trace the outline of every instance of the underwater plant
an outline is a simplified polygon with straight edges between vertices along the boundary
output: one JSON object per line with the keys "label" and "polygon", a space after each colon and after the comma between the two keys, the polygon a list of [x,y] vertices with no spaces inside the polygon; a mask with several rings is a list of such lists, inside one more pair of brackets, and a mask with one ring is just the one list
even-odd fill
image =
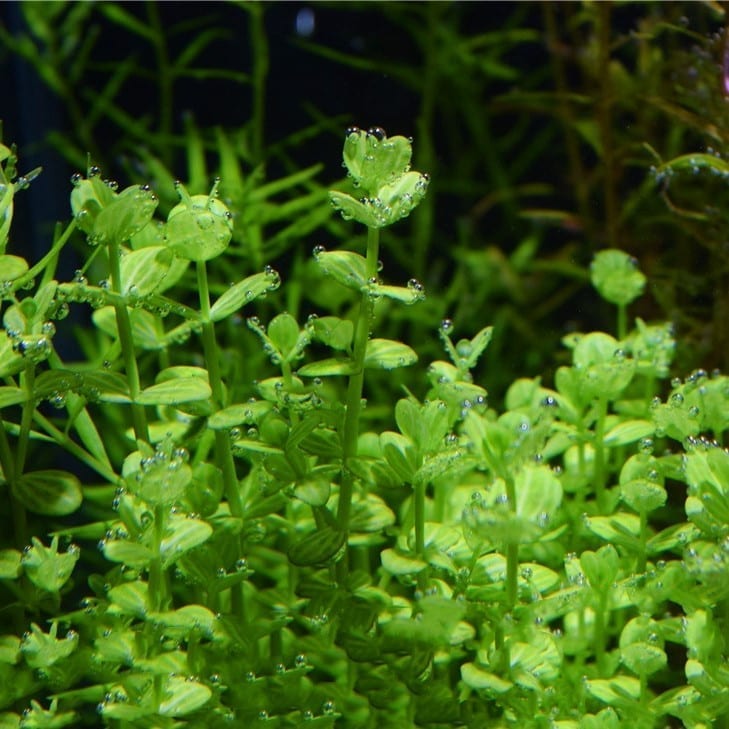
{"label": "underwater plant", "polygon": [[[244,324],[240,312],[287,285],[269,265],[214,293],[207,273],[211,261],[228,253],[236,226],[215,180],[209,193],[191,195],[177,182],[178,203],[158,220],[159,197],[147,186],[120,187],[93,168],[71,180],[71,223],[58,226],[48,254],[35,263],[7,250],[14,205],[34,174],[18,175],[15,150],[2,146],[2,289],[0,462],[7,527],[0,567],[4,603],[0,661],[0,726],[467,726],[472,727],[721,726],[729,714],[726,663],[722,635],[726,601],[729,454],[723,445],[729,421],[729,379],[698,370],[664,391],[676,345],[670,325],[629,319],[628,308],[643,292],[647,280],[627,253],[609,248],[596,253],[588,274],[597,293],[616,308],[616,330],[566,336],[572,364],[558,367],[552,384],[517,377],[507,391],[503,413],[488,406],[486,388],[471,375],[491,341],[492,326],[454,341],[456,323],[444,320],[436,332],[448,357],[427,367],[427,381],[411,381],[397,401],[379,400],[369,382],[415,364],[418,345],[375,336],[380,321],[398,306],[419,306],[425,290],[414,278],[402,287],[385,281],[379,241],[397,221],[417,212],[430,178],[410,169],[411,141],[376,129],[349,128],[345,136],[346,185],[328,196],[343,218],[367,228],[365,253],[315,246],[312,264],[352,302],[341,315],[312,315],[302,323],[285,310],[245,320],[261,346],[256,380],[239,383],[232,342],[221,348],[218,332]],[[83,362],[64,361],[54,347],[56,331],[79,304],[93,309]],[[88,261],[69,282],[55,279],[58,260],[74,234],[87,239]]]}
{"label": "underwater plant", "polygon": [[[721,190],[728,170],[719,152],[700,149],[703,135],[721,135],[721,107],[705,106],[708,85],[666,102],[668,57],[696,59],[696,76],[710,81],[717,37],[684,55],[683,41],[705,43],[705,19],[680,20],[684,5],[635,7],[592,4],[500,7],[497,30],[468,26],[469,8],[431,4],[352,4],[345,12],[360,20],[374,15],[399,28],[424,59],[363,57],[300,38],[297,46],[345,68],[391,75],[417,97],[416,138],[347,126],[337,181],[339,148],[330,156],[322,138],[349,121],[314,109],[309,127],[272,141],[266,109],[269,5],[243,3],[252,54],[250,74],[205,65],[205,50],[229,35],[214,18],[164,27],[164,5],[27,4],[28,34],[0,37],[38,70],[81,126],[52,140],[80,170],[58,189],[69,207],[40,252],[30,249],[16,214],[43,215],[30,195],[45,173],[21,166],[15,146],[0,147],[0,729],[63,727],[471,727],[697,729],[729,727],[729,666],[725,638],[729,601],[729,378],[719,370],[684,369],[704,354],[676,303],[666,263],[658,265],[651,240],[665,229],[666,245],[707,230],[713,283],[725,277],[718,197],[704,210],[705,191]],[[191,78],[248,84],[251,117],[242,128],[212,127],[173,114],[177,84]],[[100,20],[137,38],[141,50],[97,87],[92,82]],[[160,88],[158,113],[132,120],[119,90],[132,81]],[[121,131],[112,146],[101,143],[105,124]],[[447,111],[434,103],[448,88],[457,89]],[[541,176],[566,148],[568,165]],[[529,72],[513,57],[545,58]],[[156,52],[154,72],[143,62],[145,49]]]}

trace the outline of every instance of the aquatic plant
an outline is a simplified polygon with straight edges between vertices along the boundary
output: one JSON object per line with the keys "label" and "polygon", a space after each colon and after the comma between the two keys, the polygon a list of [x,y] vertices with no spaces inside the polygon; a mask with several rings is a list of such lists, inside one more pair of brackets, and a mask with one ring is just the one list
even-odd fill
{"label": "aquatic plant", "polygon": [[[723,362],[722,280],[726,277],[720,202],[727,171],[721,152],[725,107],[715,61],[725,36],[707,35],[708,18],[683,6],[504,5],[494,31],[469,27],[468,5],[350,4],[344,12],[396,26],[419,57],[362,57],[299,38],[298,46],[342,67],[391,77],[417,100],[415,138],[347,127],[339,181],[324,143],[350,119],[310,108],[311,126],[271,141],[265,105],[269,56],[264,4],[246,3],[250,67],[239,72],[206,64],[206,50],[227,36],[214,17],[164,26],[162,5],[26,4],[27,34],[0,33],[5,46],[31,63],[76,121],[75,130],[50,137],[79,171],[57,193],[69,198],[70,222],[58,223],[43,250],[30,252],[13,213],[43,214],[29,199],[41,170],[21,172],[15,147],[0,145],[0,699],[0,729],[24,727],[554,727],[560,729],[729,726],[729,669],[726,652],[729,516],[729,379],[718,370],[687,369],[685,363]],[[247,85],[248,122],[236,129],[176,117],[179,85],[195,79]],[[95,58],[101,21],[134,39],[139,55],[121,63]],[[123,88],[151,83],[160,108],[137,118],[125,106]],[[696,347],[702,308],[712,296],[716,307],[712,347]],[[687,307],[682,283],[691,264],[706,301]],[[708,264],[688,254],[693,235],[711,254]],[[455,88],[447,109],[435,102]]]}
{"label": "aquatic plant", "polygon": [[[344,312],[298,320],[284,309],[246,318],[264,357],[254,357],[249,339],[219,344],[219,331],[241,328],[251,306],[288,285],[270,265],[215,291],[207,275],[211,260],[227,255],[237,225],[213,180],[210,193],[191,195],[177,182],[178,203],[160,219],[156,192],[138,184],[121,189],[93,167],[71,179],[72,222],[58,226],[48,254],[35,263],[7,250],[14,207],[33,174],[18,175],[14,149],[2,146],[2,365],[0,452],[7,529],[0,567],[4,598],[0,693],[2,727],[120,726],[555,726],[721,726],[729,712],[728,672],[721,634],[726,609],[729,457],[723,445],[729,422],[729,380],[700,370],[665,387],[676,346],[670,326],[627,316],[647,282],[634,260],[615,248],[597,253],[588,274],[597,293],[616,308],[616,328],[565,337],[572,361],[557,368],[553,383],[517,377],[508,389],[503,413],[488,407],[486,384],[470,374],[488,351],[492,327],[454,340],[458,322],[443,321],[437,332],[447,358],[427,365],[427,381],[409,380],[399,400],[377,400],[376,378],[414,364],[419,344],[377,337],[379,322],[400,306],[419,306],[426,294],[418,280],[393,286],[378,244],[426,195],[428,176],[410,169],[411,143],[406,137],[349,128],[343,146],[348,179],[328,196],[342,217],[367,228],[365,250],[313,248],[314,278],[341,290]],[[57,331],[77,306],[91,306],[94,333],[86,335],[83,361],[65,362],[53,346]],[[56,279],[57,263],[72,236],[87,241],[88,261],[70,282]],[[257,377],[241,381],[238,358],[255,363]]]}

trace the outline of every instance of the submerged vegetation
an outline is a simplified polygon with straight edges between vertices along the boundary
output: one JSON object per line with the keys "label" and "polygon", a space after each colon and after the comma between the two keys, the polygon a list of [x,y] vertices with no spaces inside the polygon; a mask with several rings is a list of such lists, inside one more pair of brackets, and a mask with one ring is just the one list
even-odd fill
{"label": "submerged vegetation", "polygon": [[[394,3],[271,7],[257,3],[218,5],[210,17],[169,18],[165,4],[23,3],[24,28],[0,26],[6,57],[29,64],[72,124],[51,131],[47,141],[76,171],[51,192],[69,211],[35,251],[36,229],[13,217],[43,218],[46,205],[34,195],[45,175],[6,139],[0,146],[0,519],[0,729],[64,727],[533,727],[537,729],[729,727],[729,450],[729,324],[725,222],[726,56],[721,9],[689,4],[498,4],[488,23],[468,5]],[[306,123],[284,129],[273,119],[277,11],[297,17],[296,53],[345,79],[369,106],[351,108],[385,125],[361,128],[340,99],[305,100]],[[207,120],[205,105],[178,98],[201,82],[240,96],[242,120]],[[351,42],[318,40],[332,16],[366,28]],[[210,53],[215,45],[240,44],[245,31],[248,65],[220,65]],[[381,74],[410,119],[368,98]],[[395,47],[365,33],[371,19],[401,32]],[[107,38],[116,32],[135,50],[120,62]],[[157,106],[140,109],[138,88],[153,89]]]}

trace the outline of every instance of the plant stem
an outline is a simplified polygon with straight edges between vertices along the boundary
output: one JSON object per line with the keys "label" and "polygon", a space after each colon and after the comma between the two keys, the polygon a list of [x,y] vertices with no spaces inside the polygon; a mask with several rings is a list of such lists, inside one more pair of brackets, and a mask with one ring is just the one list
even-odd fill
{"label": "plant stem", "polygon": [[[414,490],[414,518],[415,540],[415,549],[417,558],[424,561],[425,545],[425,500],[426,484],[421,479],[417,479],[413,486]],[[418,573],[418,586],[422,591],[427,587],[428,577],[428,570],[427,567]]]}
{"label": "plant stem", "polygon": [[[347,391],[343,443],[342,471],[337,520],[342,531],[348,534],[354,481],[352,473],[348,466],[349,460],[356,455],[364,377],[364,363],[370,327],[373,319],[373,301],[366,292],[362,292],[359,310],[355,328],[353,353],[354,373],[350,377]],[[376,276],[379,251],[379,230],[375,228],[368,228],[366,263],[366,279]],[[346,562],[343,558],[341,570],[340,579],[346,575]]]}
{"label": "plant stem", "polygon": [[[518,585],[518,543],[508,542],[506,545],[506,608],[507,612],[511,612],[516,604]],[[516,491],[514,477],[508,472],[504,477],[505,487],[507,499],[510,511],[514,514],[516,513]]]}
{"label": "plant stem", "polygon": [[606,623],[607,603],[606,594],[600,593],[594,616],[594,633],[595,653],[598,670],[598,675],[601,677],[605,675],[605,649],[607,640],[606,631]]}
{"label": "plant stem", "polygon": [[[130,319],[126,304],[120,303],[114,305],[119,338],[126,375],[132,401],[131,408],[133,427],[136,439],[149,443],[148,427],[144,407],[136,402],[141,391],[138,368],[134,350],[134,345]],[[118,241],[112,241],[109,245],[108,253],[111,284],[112,291],[121,295],[120,248]]]}
{"label": "plant stem", "polygon": [[595,454],[594,467],[594,481],[597,503],[600,510],[606,509],[605,499],[606,465],[604,440],[605,424],[607,413],[607,399],[603,396],[598,398],[598,414],[595,428],[594,445]]}
{"label": "plant stem", "polygon": [[165,506],[155,505],[154,522],[153,555],[149,568],[148,585],[150,606],[153,611],[160,611],[165,607],[164,603],[166,598],[165,591],[165,585],[162,565],[161,552],[161,543],[164,536],[166,525],[167,510]]}
{"label": "plant stem", "polygon": [[645,572],[647,559],[647,542],[648,536],[647,513],[644,509],[639,512],[640,518],[640,531],[639,538],[640,542],[638,559],[636,569],[638,574]]}
{"label": "plant stem", "polygon": [[617,337],[620,341],[624,340],[627,334],[627,306],[623,304],[618,306],[617,331]]}
{"label": "plant stem", "polygon": [[[214,324],[210,318],[210,306],[209,287],[205,261],[197,261],[196,266],[199,297],[202,322],[202,335],[204,354],[211,389],[214,409],[222,409],[225,405],[225,393],[219,363],[219,351],[215,337]],[[226,432],[216,429],[215,436],[216,461],[222,468],[224,488],[231,514],[242,520],[244,510],[229,438]],[[232,612],[243,617],[243,586],[239,584],[231,588]],[[242,555],[242,545],[239,537],[238,552]]]}
{"label": "plant stem", "polygon": [[[210,318],[210,311],[209,288],[205,262],[197,261],[197,277],[202,323],[202,334],[204,353],[214,405],[217,410],[225,406],[224,388],[219,363],[219,351],[215,336],[214,325]],[[243,517],[243,509],[235,467],[228,437],[224,431],[216,431],[215,439],[217,460],[222,469],[223,473],[226,496],[229,502],[231,514],[239,518]]]}
{"label": "plant stem", "polygon": [[96,472],[111,484],[117,484],[120,478],[109,465],[97,459],[86,450],[80,446],[71,438],[65,433],[61,431],[49,420],[44,416],[36,411],[32,417],[56,442],[60,446],[77,458],[82,463],[83,463]]}
{"label": "plant stem", "polygon": [[0,464],[10,491],[8,495],[10,501],[16,545],[21,548],[26,545],[28,541],[27,514],[24,505],[15,497],[13,485],[18,477],[15,462],[5,429],[4,422],[0,418]]}
{"label": "plant stem", "polygon": [[[54,242],[50,250],[33,266],[22,276],[14,280],[12,290],[16,291],[23,288],[28,282],[34,280],[39,273],[43,271],[43,276],[41,285],[52,279],[58,255],[63,247],[68,241],[76,228],[75,220],[72,220],[60,236],[54,238]],[[56,226],[56,233],[58,232],[59,226]]]}
{"label": "plant stem", "polygon": [[33,389],[35,378],[35,365],[29,362],[26,366],[21,381],[22,388],[25,392],[25,400],[23,404],[20,428],[18,438],[15,454],[15,479],[17,480],[23,473],[29,440],[29,437],[33,415],[35,409]]}

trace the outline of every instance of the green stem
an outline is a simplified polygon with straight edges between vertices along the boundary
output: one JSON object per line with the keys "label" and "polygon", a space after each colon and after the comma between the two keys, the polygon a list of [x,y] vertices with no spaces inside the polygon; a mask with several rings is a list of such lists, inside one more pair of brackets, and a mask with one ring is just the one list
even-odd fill
{"label": "green stem", "polygon": [[50,421],[44,416],[36,411],[33,418],[54,440],[57,444],[71,454],[80,461],[96,472],[110,483],[115,484],[119,483],[119,477],[110,466],[97,459],[74,441],[66,434],[60,430]]}
{"label": "green stem", "polygon": [[15,498],[14,486],[17,476],[15,461],[7,436],[3,420],[0,418],[0,464],[9,488],[8,496],[10,501],[16,544],[20,549],[28,543],[27,515],[24,505]]}
{"label": "green stem", "polygon": [[617,329],[617,336],[620,341],[624,340],[627,335],[627,306],[623,304],[618,306]]}
{"label": "green stem", "polygon": [[41,285],[52,279],[55,266],[58,256],[62,248],[68,241],[76,228],[75,221],[72,220],[61,235],[57,237],[48,253],[44,256],[22,276],[13,281],[12,291],[16,291],[21,289],[29,282],[35,279],[38,274],[43,271],[43,277]]}
{"label": "green stem", "polygon": [[[134,433],[137,440],[149,442],[148,427],[144,407],[136,402],[141,391],[138,367],[135,355],[131,324],[128,310],[125,303],[119,303],[114,305],[119,338],[126,375],[132,401],[131,410]],[[115,293],[121,294],[120,247],[118,242],[112,241],[109,245],[108,253],[111,284],[111,290]]]}
{"label": "green stem", "polygon": [[[214,409],[219,410],[225,406],[225,392],[219,362],[219,351],[215,336],[214,324],[210,318],[210,305],[209,286],[205,261],[197,261],[196,267],[202,326],[202,336],[204,355],[211,389]],[[243,520],[244,510],[229,437],[225,431],[215,430],[216,461],[222,468],[224,488],[231,514]],[[244,612],[242,584],[231,587],[232,612],[242,617]],[[238,551],[242,555],[242,544],[239,536]]]}
{"label": "green stem", "polygon": [[[516,604],[518,588],[518,543],[512,543],[510,542],[506,544],[506,608],[507,612],[511,612]],[[510,473],[505,473],[504,478],[505,488],[508,506],[513,515],[516,513],[516,490],[514,478]]]}
{"label": "green stem", "polygon": [[600,593],[594,616],[594,632],[595,654],[598,671],[598,675],[601,677],[605,675],[605,649],[607,641],[606,630],[606,615],[607,611],[606,596]]}
{"label": "green stem", "polygon": [[[415,549],[417,558],[424,561],[425,549],[425,502],[426,484],[421,480],[417,480],[414,486],[414,518],[415,540]],[[418,586],[422,591],[427,587],[428,577],[428,571],[425,567],[418,575]]]}
{"label": "green stem", "polygon": [[21,385],[25,393],[25,400],[23,404],[19,434],[15,454],[15,479],[17,480],[23,473],[28,446],[32,420],[35,409],[33,389],[35,378],[35,367],[33,363],[28,363],[21,379]]}
{"label": "green stem", "polygon": [[647,542],[648,536],[647,513],[645,510],[639,512],[640,517],[639,550],[638,560],[636,569],[638,574],[645,572],[647,559]]}
{"label": "green stem", "polygon": [[[342,532],[348,533],[354,480],[348,463],[356,454],[364,379],[364,363],[370,328],[373,318],[373,301],[367,293],[363,291],[355,328],[353,354],[354,374],[350,375],[347,392],[343,442],[342,474],[337,519]],[[379,230],[375,228],[368,228],[366,264],[366,279],[376,276],[379,251]],[[346,574],[346,562],[343,558],[341,570],[340,579]]]}
{"label": "green stem", "polygon": [[607,399],[601,396],[598,400],[598,415],[595,430],[594,444],[595,452],[595,462],[594,480],[597,503],[600,510],[606,509],[605,496],[605,485],[607,476],[606,469],[606,456],[604,443],[605,425],[607,414]]}
{"label": "green stem", "polygon": [[161,554],[161,544],[165,533],[167,514],[167,506],[157,505],[155,509],[154,520],[153,555],[150,563],[148,583],[150,606],[153,611],[160,611],[166,607],[166,593]]}

